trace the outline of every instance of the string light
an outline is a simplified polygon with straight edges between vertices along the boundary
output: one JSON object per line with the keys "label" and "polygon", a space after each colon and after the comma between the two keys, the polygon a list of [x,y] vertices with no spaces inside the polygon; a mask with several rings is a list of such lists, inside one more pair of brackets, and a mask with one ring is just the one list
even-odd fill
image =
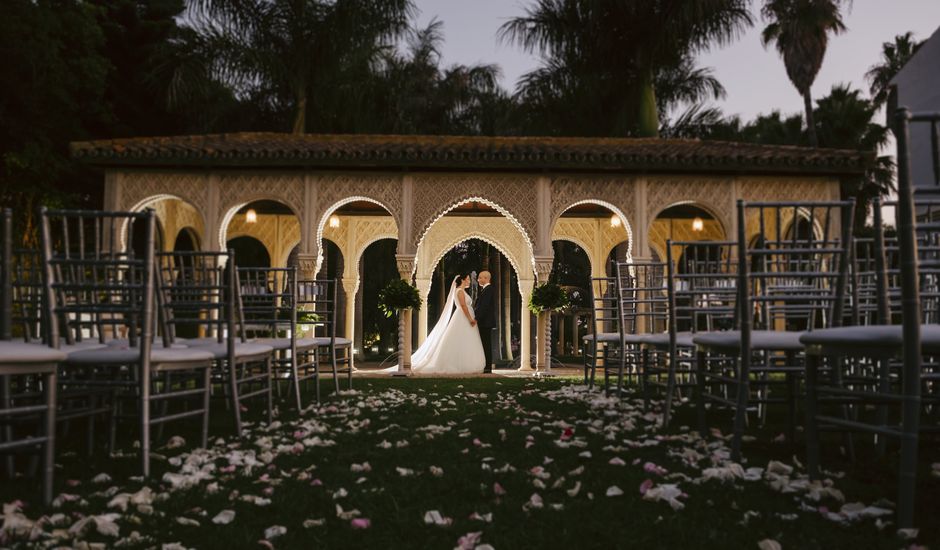
{"label": "string light", "polygon": [[332,215],[329,219],[329,226],[332,228],[336,228],[340,227],[341,222],[339,217],[335,215]]}
{"label": "string light", "polygon": [[611,227],[616,228],[621,226],[622,222],[619,216],[615,214],[613,215],[612,215],[610,219],[610,223]]}

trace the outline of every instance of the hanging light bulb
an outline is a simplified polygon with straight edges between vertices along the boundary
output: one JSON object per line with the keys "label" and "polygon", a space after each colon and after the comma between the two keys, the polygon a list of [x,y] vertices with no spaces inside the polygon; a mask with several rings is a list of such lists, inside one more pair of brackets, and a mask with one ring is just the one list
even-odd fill
{"label": "hanging light bulb", "polygon": [[335,215],[332,215],[329,219],[329,226],[332,228],[336,228],[340,227],[341,222],[339,217]]}
{"label": "hanging light bulb", "polygon": [[615,214],[613,214],[610,219],[610,223],[611,227],[616,228],[621,226],[622,222],[619,216]]}
{"label": "hanging light bulb", "polygon": [[701,232],[704,228],[704,220],[700,217],[695,217],[692,222],[692,230],[696,232]]}
{"label": "hanging light bulb", "polygon": [[253,209],[248,209],[245,214],[245,219],[246,223],[250,223],[252,224],[257,222],[257,212]]}

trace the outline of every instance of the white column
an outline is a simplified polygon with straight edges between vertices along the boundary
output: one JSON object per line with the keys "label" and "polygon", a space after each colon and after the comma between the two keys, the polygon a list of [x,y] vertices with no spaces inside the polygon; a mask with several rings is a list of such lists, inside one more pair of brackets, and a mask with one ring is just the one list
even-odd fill
{"label": "white column", "polygon": [[529,279],[527,280],[519,280],[520,293],[522,294],[520,318],[520,366],[519,370],[526,371],[532,370],[530,359],[531,350],[530,347],[530,336],[531,315],[527,306],[534,284],[533,280]]}
{"label": "white column", "polygon": [[432,280],[423,278],[416,278],[415,282],[419,291],[422,301],[422,305],[418,312],[418,324],[417,345],[421,346],[426,339],[428,332],[428,319],[429,315],[428,308],[428,304],[429,292]]}
{"label": "white column", "polygon": [[202,248],[206,251],[220,251],[223,247],[219,240],[221,219],[219,211],[221,207],[220,202],[218,176],[214,174],[210,174],[206,176],[208,189],[208,204],[204,205],[205,211],[205,221],[204,234],[202,238]]}
{"label": "white column", "polygon": [[[355,324],[355,310],[356,294],[359,283],[358,278],[351,278],[343,277],[341,280],[344,291],[346,295],[345,306],[345,329],[344,336],[349,340],[354,342],[355,338],[354,330]],[[354,358],[355,354],[354,352],[351,357]]]}

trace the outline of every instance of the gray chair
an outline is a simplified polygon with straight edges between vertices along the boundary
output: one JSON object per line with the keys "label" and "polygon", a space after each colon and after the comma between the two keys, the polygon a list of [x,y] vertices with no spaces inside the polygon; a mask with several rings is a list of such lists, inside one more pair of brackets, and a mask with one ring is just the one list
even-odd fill
{"label": "gray chair", "polygon": [[[154,344],[154,250],[155,216],[152,210],[136,213],[66,210],[51,210],[43,208],[41,212],[42,257],[44,266],[44,298],[48,319],[61,319],[61,340],[59,322],[49,322],[50,342],[66,352],[65,365],[74,370],[86,370],[84,384],[114,388],[119,399],[114,405],[121,410],[129,402],[139,423],[140,453],[143,476],[150,475],[151,427],[190,417],[200,417],[202,422],[202,444],[206,445],[209,419],[209,377],[212,355],[202,350],[172,348]],[[78,346],[74,344],[96,333],[104,334],[103,326],[116,335],[125,334],[126,341],[110,346]],[[164,373],[191,373],[202,385],[194,388],[186,384],[166,385]],[[191,404],[195,400],[195,406],[172,414],[154,414],[154,405],[171,402]],[[143,225],[138,252],[124,242],[135,232],[136,225]]]}
{"label": "gray chair", "polygon": [[642,370],[644,394],[647,401],[659,390],[663,396],[663,427],[668,426],[671,418],[673,402],[680,392],[690,395],[698,387],[694,366],[694,336],[703,332],[733,328],[737,271],[733,260],[736,244],[732,241],[666,241],[667,290],[667,310],[665,330],[644,335],[641,341],[643,346]]}
{"label": "gray chair", "polygon": [[303,318],[297,325],[309,328],[313,334],[309,335],[317,346],[313,368],[307,373],[307,379],[314,379],[316,387],[316,400],[320,401],[320,366],[325,361],[329,363],[332,370],[335,391],[339,392],[339,374],[347,374],[347,388],[352,390],[353,356],[352,341],[347,337],[338,337],[337,310],[337,281],[328,279],[300,279],[298,283],[298,296],[297,305],[298,311],[302,312]]}
{"label": "gray chair", "polygon": [[41,496],[45,504],[52,503],[56,433],[57,371],[59,363],[66,358],[66,354],[42,343],[19,341],[13,341],[14,277],[13,272],[12,212],[4,208],[0,222],[2,230],[2,264],[0,268],[0,300],[2,307],[0,318],[0,428],[0,454],[7,455],[5,472],[10,478],[16,473],[13,453],[36,452],[42,456],[42,483]]}
{"label": "gray chair", "polygon": [[[733,415],[732,461],[740,461],[741,443],[749,411],[756,410],[764,419],[771,405],[787,405],[790,441],[795,437],[798,394],[803,371],[801,335],[806,332],[841,324],[843,319],[852,233],[854,201],[844,201],[779,203],[775,202],[749,203],[738,201],[737,210],[738,233],[736,313],[737,325],[735,330],[718,331],[695,336],[697,374],[702,391],[698,395],[699,431],[706,432],[705,401],[730,409]],[[759,237],[750,243],[747,239],[749,223]],[[710,383],[717,383],[722,393],[707,391]]]}
{"label": "gray chair", "polygon": [[178,345],[212,355],[212,380],[220,386],[233,416],[236,432],[240,438],[243,434],[242,409],[246,401],[259,398],[264,399],[268,423],[273,420],[272,346],[249,342],[245,330],[246,324],[238,298],[237,271],[233,252],[210,252],[188,251],[158,254],[156,259],[158,267],[158,299],[162,312],[161,320],[164,345],[168,347]]}
{"label": "gray chair", "polygon": [[622,395],[625,372],[631,379],[635,377],[641,382],[646,381],[648,361],[642,345],[648,336],[666,332],[669,324],[667,283],[668,279],[668,270],[665,262],[639,261],[623,262],[615,264],[617,297],[619,340],[618,345],[620,352],[617,362],[604,364],[605,391],[609,393],[611,371],[616,369],[617,383],[617,396]]}
{"label": "gray chair", "polygon": [[[834,329],[804,336],[801,340],[806,347],[807,468],[812,479],[820,476],[820,431],[832,429],[847,433],[858,432],[873,434],[878,438],[878,452],[882,451],[887,438],[897,438],[900,442],[897,521],[900,528],[913,528],[919,438],[922,432],[938,432],[937,423],[922,425],[923,412],[940,408],[940,377],[935,366],[940,354],[940,327],[937,313],[940,300],[940,199],[935,191],[915,194],[910,170],[909,127],[912,121],[931,124],[935,136],[940,123],[940,113],[912,114],[904,107],[896,112],[895,134],[897,139],[898,202],[888,204],[895,209],[898,231],[895,243],[885,237],[882,219],[875,219],[875,258],[879,261],[877,287],[880,299],[875,324]],[[867,368],[866,376],[857,376],[859,363]],[[874,417],[864,415],[869,406],[874,408]],[[896,412],[893,419],[886,413],[889,408]],[[940,165],[934,172],[940,182]]]}
{"label": "gray chair", "polygon": [[288,381],[288,391],[292,390],[297,410],[302,410],[301,383],[316,376],[316,356],[317,340],[300,336],[297,322],[298,280],[296,267],[284,268],[252,268],[238,267],[238,282],[239,296],[246,324],[246,332],[252,342],[271,346],[274,351],[272,369],[275,375],[275,388],[280,397],[282,380]]}
{"label": "gray chair", "polygon": [[619,297],[617,277],[596,277],[591,279],[591,291],[592,323],[588,333],[582,337],[583,351],[584,383],[594,388],[596,372],[599,365],[604,369],[605,377],[608,376],[608,366],[620,364],[622,353],[621,324]]}

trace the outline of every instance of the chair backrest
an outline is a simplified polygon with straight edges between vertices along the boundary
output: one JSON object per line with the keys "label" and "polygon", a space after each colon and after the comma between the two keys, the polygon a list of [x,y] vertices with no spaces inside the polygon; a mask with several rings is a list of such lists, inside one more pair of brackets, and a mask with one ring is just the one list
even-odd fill
{"label": "chair backrest", "polygon": [[[784,202],[768,202],[750,203],[738,201],[738,313],[742,331],[754,328],[769,330],[811,330],[815,328],[841,325],[844,317],[851,254],[854,201]],[[757,230],[758,238],[749,243],[747,238],[749,228]]]}
{"label": "chair backrest", "polygon": [[[918,276],[920,287],[920,310],[923,323],[932,324],[940,323],[940,197],[916,195],[914,203],[917,219],[915,237],[917,246]],[[875,293],[884,299],[877,317],[880,323],[896,324],[901,322],[902,311],[901,288],[901,267],[900,248],[897,235],[887,232],[883,218],[898,219],[898,201],[874,202],[875,247],[874,254],[878,260],[875,277]]]}
{"label": "chair backrest", "polygon": [[[154,254],[155,216],[152,210],[140,212],[116,212],[69,210],[50,210],[43,207],[40,211],[44,294],[51,345],[58,347],[60,326],[67,344],[95,336],[102,340],[108,335],[124,335],[132,346],[140,345],[142,359],[149,356],[154,324]],[[134,227],[143,225],[143,251],[137,255],[121,236],[134,234]]]}
{"label": "chair backrest", "polygon": [[621,321],[617,277],[592,277],[591,284],[592,326],[589,333],[621,333]]}
{"label": "chair backrest", "polygon": [[164,344],[169,345],[179,337],[201,337],[212,338],[221,343],[230,335],[244,342],[245,336],[242,327],[235,274],[237,269],[233,252],[176,251],[157,254],[157,293]]}
{"label": "chair backrest", "polygon": [[337,281],[333,279],[299,279],[297,283],[297,307],[299,311],[297,323],[298,331],[308,327],[313,327],[312,336],[327,337],[334,343],[337,336],[337,312],[338,298]]}
{"label": "chair backrest", "polygon": [[735,258],[737,243],[733,241],[677,241],[667,240],[666,246],[668,287],[673,311],[672,317],[674,330],[689,332],[728,330],[737,327],[736,299],[737,293],[737,265]]}
{"label": "chair backrest", "polygon": [[244,317],[246,332],[258,336],[269,335],[276,338],[279,332],[284,332],[292,338],[296,338],[297,271],[295,267],[285,268],[271,268],[239,267],[237,271],[238,277],[237,281],[242,313]]}
{"label": "chair backrest", "polygon": [[665,332],[668,327],[668,308],[667,275],[668,271],[665,262],[641,261],[617,262],[616,267],[618,303],[619,328],[622,334],[647,334]]}

